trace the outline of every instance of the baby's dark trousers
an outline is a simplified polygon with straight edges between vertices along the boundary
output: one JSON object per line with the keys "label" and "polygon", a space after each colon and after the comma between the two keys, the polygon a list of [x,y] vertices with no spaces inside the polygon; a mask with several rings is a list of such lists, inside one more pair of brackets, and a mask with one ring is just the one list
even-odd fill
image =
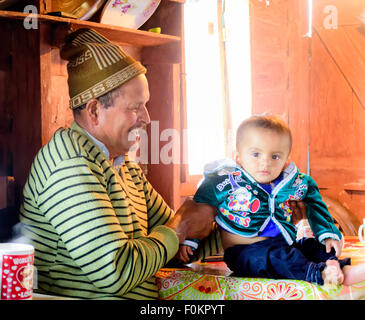
{"label": "baby's dark trousers", "polygon": [[323,285],[323,280],[321,274],[326,265],[326,260],[337,260],[339,261],[341,268],[351,263],[349,257],[348,259],[338,260],[333,247],[330,253],[326,253],[326,247],[313,238],[303,238],[289,246],[281,234],[275,238],[271,238],[248,245],[236,245],[225,250],[224,257],[224,261],[233,273],[232,276],[251,277],[260,277],[276,279],[291,279],[308,281]]}

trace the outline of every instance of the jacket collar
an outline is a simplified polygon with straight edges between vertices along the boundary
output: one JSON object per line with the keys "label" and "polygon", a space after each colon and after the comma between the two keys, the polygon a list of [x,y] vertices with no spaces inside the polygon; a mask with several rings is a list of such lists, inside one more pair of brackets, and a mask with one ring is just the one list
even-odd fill
{"label": "jacket collar", "polygon": [[[278,186],[280,188],[293,178],[297,173],[298,171],[298,169],[294,163],[294,162],[291,161],[287,167],[283,170],[283,178],[281,182],[274,188],[275,190]],[[247,179],[252,183],[259,186],[259,184],[248,172],[244,170],[241,166],[237,165],[237,166],[242,172]]]}
{"label": "jacket collar", "polygon": [[[75,122],[74,120],[70,127],[72,129],[86,136],[91,139],[98,148],[103,152],[107,159],[111,160],[110,158],[110,154],[106,146],[99,140],[94,137],[87,131],[81,127]],[[122,155],[115,158],[114,157],[113,165],[114,167],[118,167],[125,162],[125,157],[126,156]]]}

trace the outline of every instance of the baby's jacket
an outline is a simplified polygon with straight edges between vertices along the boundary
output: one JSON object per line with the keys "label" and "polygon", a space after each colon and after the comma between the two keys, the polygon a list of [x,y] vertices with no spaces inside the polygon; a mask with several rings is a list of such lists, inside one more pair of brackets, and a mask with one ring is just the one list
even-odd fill
{"label": "baby's jacket", "polygon": [[323,201],[316,183],[310,176],[300,173],[293,161],[282,171],[282,179],[272,190],[271,194],[264,190],[256,180],[231,159],[224,159],[206,165],[204,169],[204,178],[194,197],[194,201],[208,204],[218,207],[216,222],[221,228],[231,233],[247,237],[258,237],[271,220],[278,228],[289,245],[295,241],[297,229],[291,222],[292,211],[289,206],[289,200],[303,200],[306,205],[306,215],[315,238],[324,245],[324,239],[331,238],[339,241],[342,237],[341,233],[335,225],[326,205]]}

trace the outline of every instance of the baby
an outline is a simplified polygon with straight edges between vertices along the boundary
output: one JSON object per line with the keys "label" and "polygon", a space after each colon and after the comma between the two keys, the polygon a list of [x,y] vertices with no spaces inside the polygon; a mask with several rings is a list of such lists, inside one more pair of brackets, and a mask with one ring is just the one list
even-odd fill
{"label": "baby", "polygon": [[[287,125],[277,117],[265,115],[254,116],[242,122],[237,131],[236,142],[236,162],[227,159],[210,164],[205,167],[204,178],[194,197],[194,201],[208,204],[218,207],[216,221],[220,229],[225,262],[235,276],[298,279],[321,284],[351,284],[365,279],[365,265],[350,267],[350,259],[339,260],[343,239],[322,199],[315,181],[309,176],[299,172],[294,163],[288,160],[292,145],[292,135]],[[315,238],[306,238],[296,241],[296,228],[291,222],[291,209],[288,202],[294,200],[305,201],[307,217]],[[189,247],[181,246],[178,258],[193,254]]]}

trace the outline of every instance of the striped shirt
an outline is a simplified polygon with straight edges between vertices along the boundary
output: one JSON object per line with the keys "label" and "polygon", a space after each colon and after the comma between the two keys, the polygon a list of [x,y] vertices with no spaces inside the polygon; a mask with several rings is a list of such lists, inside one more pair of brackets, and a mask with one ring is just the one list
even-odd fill
{"label": "striped shirt", "polygon": [[[20,218],[23,225],[23,232],[35,248],[35,265],[37,269],[37,292],[78,298],[95,299],[157,299],[158,295],[154,274],[170,260],[177,252],[179,243],[175,232],[164,225],[174,214],[159,194],[154,190],[137,164],[125,157],[125,161],[117,171],[92,139],[74,122],[69,129],[59,129],[48,143],[37,154],[32,165],[29,176],[24,188],[24,202],[21,208]],[[200,256],[215,253],[220,247],[218,232],[214,232],[202,247]]]}

